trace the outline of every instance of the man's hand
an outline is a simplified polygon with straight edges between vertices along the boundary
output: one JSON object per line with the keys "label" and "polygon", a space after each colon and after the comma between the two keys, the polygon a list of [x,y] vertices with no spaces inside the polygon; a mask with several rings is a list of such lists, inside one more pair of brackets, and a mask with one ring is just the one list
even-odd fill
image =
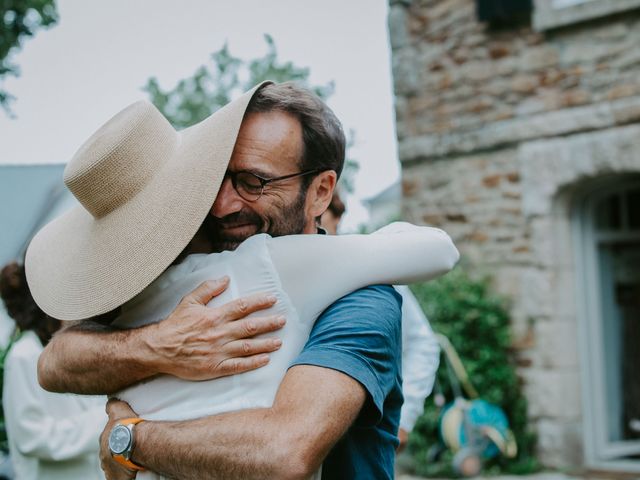
{"label": "man's hand", "polygon": [[206,380],[253,370],[269,363],[269,353],[280,348],[281,342],[275,338],[252,338],[257,335],[278,330],[285,324],[285,318],[267,316],[246,318],[249,314],[271,307],[277,299],[258,294],[239,299],[219,307],[206,307],[207,303],[226,289],[229,283],[228,277],[220,280],[205,282],[184,298],[167,318],[159,323],[128,330],[119,330],[89,321],[84,321],[58,332],[46,346],[38,361],[38,378],[43,388],[53,392],[68,392],[84,394],[113,394],[140,381],[158,374],[168,374],[189,380]]}
{"label": "man's hand", "polygon": [[106,409],[109,419],[100,437],[100,453],[101,467],[105,474],[106,480],[129,480],[135,478],[137,472],[127,468],[113,459],[108,444],[109,436],[112,429],[120,419],[137,417],[137,414],[132,410],[128,404],[116,399],[110,399],[106,405]]}
{"label": "man's hand", "polygon": [[258,368],[267,364],[269,360],[268,353],[280,349],[281,339],[252,337],[279,329],[285,324],[285,318],[278,316],[244,318],[250,314],[271,307],[276,301],[275,297],[262,294],[257,294],[235,300],[218,308],[205,307],[211,299],[219,295],[228,287],[229,279],[226,277],[220,280],[205,282],[187,296],[185,296],[168,318],[158,323],[151,331],[148,341],[149,347],[159,359],[159,372],[173,375],[186,380],[206,380],[244,372]]}

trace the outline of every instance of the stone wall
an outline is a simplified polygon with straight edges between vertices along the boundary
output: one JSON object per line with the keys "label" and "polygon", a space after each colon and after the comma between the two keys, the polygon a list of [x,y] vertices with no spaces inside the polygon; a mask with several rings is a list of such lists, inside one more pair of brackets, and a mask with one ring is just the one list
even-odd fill
{"label": "stone wall", "polygon": [[477,21],[473,0],[391,0],[389,16],[400,159],[403,171],[403,214],[407,220],[440,226],[450,233],[465,256],[493,273],[497,288],[512,299],[514,343],[530,407],[529,413],[539,433],[539,448],[542,461],[551,466],[579,466],[583,464],[583,424],[578,337],[578,316],[574,303],[569,219],[570,197],[565,195],[591,179],[614,172],[640,172],[640,142],[636,124],[640,122],[640,10],[633,10],[540,33],[528,25],[494,30]]}

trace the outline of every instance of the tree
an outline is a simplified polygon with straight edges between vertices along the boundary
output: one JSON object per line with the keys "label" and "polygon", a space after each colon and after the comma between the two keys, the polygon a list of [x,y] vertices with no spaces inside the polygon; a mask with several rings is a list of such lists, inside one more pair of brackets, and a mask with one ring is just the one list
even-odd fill
{"label": "tree", "polygon": [[[58,20],[58,15],[55,4],[55,0],[1,0],[0,5],[0,20],[2,24],[0,31],[0,82],[4,81],[8,76],[18,76],[20,72],[18,66],[11,62],[11,56],[20,49],[25,38],[34,36],[39,29],[52,27]],[[10,102],[15,98],[2,87],[0,83],[0,105],[8,115],[12,115],[10,108]]]}
{"label": "tree", "polygon": [[[198,68],[192,76],[182,80],[171,90],[163,90],[155,77],[150,78],[143,88],[149,95],[152,102],[165,116],[175,128],[182,129],[201,121],[226,104],[233,98],[264,80],[272,80],[277,82],[294,81],[312,90],[320,97],[326,100],[335,91],[333,82],[320,86],[310,86],[308,79],[310,73],[309,68],[296,66],[291,61],[283,62],[279,60],[275,43],[270,35],[264,34],[268,52],[263,56],[252,60],[246,61],[232,55],[227,44],[211,55],[212,65],[204,65]],[[353,177],[358,168],[357,161],[348,158],[341,178],[341,188],[352,193]],[[350,130],[348,146],[353,144],[354,133]]]}

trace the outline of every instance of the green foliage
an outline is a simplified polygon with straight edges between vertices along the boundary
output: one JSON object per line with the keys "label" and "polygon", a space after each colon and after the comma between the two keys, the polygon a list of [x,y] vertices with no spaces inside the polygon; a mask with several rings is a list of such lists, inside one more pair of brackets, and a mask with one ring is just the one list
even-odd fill
{"label": "green foliage", "polygon": [[[3,378],[4,366],[6,357],[11,347],[19,337],[19,333],[15,331],[6,348],[0,350],[0,400],[3,398],[3,383],[1,380]],[[8,452],[8,442],[5,424],[4,412],[3,409],[2,402],[0,401],[0,451],[4,452]]]}
{"label": "green foliage", "polygon": [[[180,129],[188,127],[204,119],[236,97],[264,80],[271,80],[277,82],[294,81],[312,90],[321,98],[325,100],[334,92],[334,82],[321,86],[313,86],[309,84],[309,68],[296,66],[292,62],[279,60],[275,43],[270,35],[264,35],[267,46],[267,53],[261,57],[246,61],[231,54],[227,44],[211,55],[211,65],[200,66],[193,75],[180,81],[173,89],[163,90],[155,77],[150,78],[143,88],[149,95],[152,103],[162,112],[175,128]],[[348,192],[353,192],[353,177],[358,169],[357,161],[347,158],[341,181],[341,188]],[[350,132],[349,147],[353,144],[354,133]]]}
{"label": "green foliage", "polygon": [[[499,457],[488,462],[485,467],[485,473],[496,473],[505,472],[519,474],[528,473],[539,469],[538,463],[534,456],[535,437],[527,426],[527,405],[510,354],[511,343],[508,314],[503,300],[490,292],[490,283],[488,278],[475,279],[470,276],[467,269],[460,267],[437,281],[418,285],[412,288],[425,311],[434,329],[448,338],[457,350],[473,384],[482,398],[503,408],[507,415],[518,444],[518,456],[511,460]],[[439,442],[438,433],[439,410],[431,397],[426,400],[424,413],[419,419],[410,437],[408,449],[413,457],[416,473],[427,476],[452,476],[451,462],[452,452],[445,452],[436,462],[429,459],[427,453],[430,447]],[[454,399],[444,360],[436,378],[448,402]]]}
{"label": "green foliage", "polygon": [[[5,424],[4,413],[1,401],[0,403],[0,451],[4,452],[8,451],[8,444]],[[0,350],[0,374],[3,374],[4,370],[4,361],[9,348],[5,350]],[[3,390],[3,382],[0,381],[0,399],[2,398]]]}
{"label": "green foliage", "polygon": [[[11,55],[21,47],[24,38],[33,36],[39,29],[51,27],[59,20],[54,0],[1,0],[0,5],[0,21],[2,22],[0,30],[0,82],[9,75],[18,76],[19,72],[18,66],[11,62]],[[9,105],[14,96],[0,87],[0,104],[7,114],[11,115]]]}
{"label": "green foliage", "polygon": [[333,83],[313,87],[308,84],[309,69],[295,66],[292,62],[282,62],[278,60],[277,50],[274,41],[269,35],[264,35],[268,50],[264,56],[248,61],[243,60],[232,55],[227,44],[211,55],[212,66],[200,66],[191,77],[181,80],[173,90],[163,91],[155,77],[149,79],[144,89],[150,95],[151,100],[177,129],[186,128],[204,119],[223,106],[236,96],[248,90],[261,81],[270,80],[278,82],[295,81],[311,89],[323,99],[328,98],[333,92]]}

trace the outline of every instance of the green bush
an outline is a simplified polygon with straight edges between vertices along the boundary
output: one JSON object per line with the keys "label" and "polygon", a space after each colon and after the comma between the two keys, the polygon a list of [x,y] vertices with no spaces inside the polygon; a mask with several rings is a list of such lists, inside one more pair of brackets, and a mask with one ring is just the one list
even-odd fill
{"label": "green bush", "polygon": [[2,402],[4,386],[3,384],[4,374],[4,369],[5,361],[10,349],[13,345],[20,337],[20,331],[15,330],[12,335],[7,346],[4,348],[0,348],[0,452],[7,452],[9,451],[4,412]]}
{"label": "green bush", "polygon": [[[416,285],[412,289],[427,315],[435,331],[447,336],[457,350],[473,384],[482,398],[504,409],[518,444],[518,455],[515,459],[497,458],[485,463],[485,473],[509,473],[520,474],[529,473],[538,469],[538,463],[534,456],[535,437],[528,427],[526,414],[527,408],[526,400],[521,393],[521,383],[517,377],[510,353],[511,342],[508,313],[503,299],[490,292],[490,283],[488,278],[475,279],[470,276],[467,269],[460,267],[437,281]],[[408,449],[414,460],[415,473],[427,476],[452,476],[451,462],[452,454],[448,450],[436,461],[430,461],[427,454],[430,447],[439,442],[438,431],[439,408],[435,406],[432,396],[426,400],[424,412],[410,436]],[[443,357],[437,377],[441,389],[448,403],[453,396]]]}
{"label": "green bush", "polygon": [[9,349],[8,346],[5,350],[0,348],[0,451],[4,452],[8,452],[8,442],[6,432],[5,424],[4,413],[1,400],[3,394],[4,362]]}

